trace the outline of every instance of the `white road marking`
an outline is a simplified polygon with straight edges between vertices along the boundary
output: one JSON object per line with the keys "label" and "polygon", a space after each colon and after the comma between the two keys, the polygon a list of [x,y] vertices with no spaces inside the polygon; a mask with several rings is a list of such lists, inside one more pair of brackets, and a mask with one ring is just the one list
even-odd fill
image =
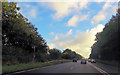
{"label": "white road marking", "polygon": [[[105,71],[99,68],[92,64],[88,62],[89,66],[90,65],[97,70],[104,75],[111,75],[109,74]],[[41,69],[39,68],[33,68],[35,69],[24,70],[26,71],[21,71],[13,73],[10,73],[13,74],[21,73],[34,70]],[[74,67],[69,68],[72,70],[73,68]],[[10,75],[11,74],[6,74],[6,75]],[[43,66],[42,68],[44,68]],[[46,67],[46,66],[45,65],[45,67]]]}
{"label": "white road marking", "polygon": [[101,73],[105,75],[111,75],[109,74],[105,71],[101,69],[90,63],[87,63],[90,65],[100,72]]}

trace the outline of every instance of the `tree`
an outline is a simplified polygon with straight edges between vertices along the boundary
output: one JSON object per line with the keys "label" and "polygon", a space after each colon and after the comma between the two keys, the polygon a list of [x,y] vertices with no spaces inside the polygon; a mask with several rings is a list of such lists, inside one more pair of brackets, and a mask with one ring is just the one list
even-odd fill
{"label": "tree", "polygon": [[118,44],[119,38],[120,23],[120,11],[119,13],[120,9],[120,8],[119,8],[116,15],[114,17],[113,15],[109,22],[105,25],[105,27],[102,32],[98,33],[96,36],[96,41],[93,45],[92,47],[92,51],[90,57],[91,58],[99,59],[104,60],[108,60],[119,61],[120,53],[120,46],[118,46],[119,42]]}
{"label": "tree", "polygon": [[[5,59],[9,58],[6,56],[10,56],[8,61],[10,61],[10,59],[16,59],[12,61],[16,61],[21,62],[22,60],[22,63],[26,61],[27,59],[25,58],[33,58],[33,53],[35,54],[35,58],[34,58],[35,60],[42,59],[41,57],[40,59],[42,53],[43,54],[47,54],[47,49],[48,51],[47,47],[48,47],[45,40],[44,40],[42,36],[38,34],[37,30],[38,29],[33,26],[31,22],[28,22],[28,19],[23,16],[20,12],[18,12],[20,9],[20,7],[17,7],[17,3],[13,2],[2,2],[2,31],[3,29],[2,34],[2,41],[3,49],[2,53],[4,56],[3,60],[4,59]],[[26,62],[28,62],[32,61],[32,59],[30,59]],[[33,48],[35,45],[35,49]],[[6,60],[5,62],[7,62]],[[4,63],[4,60],[3,61]]]}
{"label": "tree", "polygon": [[82,56],[78,54],[74,51],[73,51],[70,49],[65,49],[63,52],[62,58],[67,59],[71,59],[75,58],[80,59],[82,58]]}
{"label": "tree", "polygon": [[60,59],[61,58],[61,54],[60,50],[59,50],[55,48],[54,48],[50,50],[49,51],[51,59]]}

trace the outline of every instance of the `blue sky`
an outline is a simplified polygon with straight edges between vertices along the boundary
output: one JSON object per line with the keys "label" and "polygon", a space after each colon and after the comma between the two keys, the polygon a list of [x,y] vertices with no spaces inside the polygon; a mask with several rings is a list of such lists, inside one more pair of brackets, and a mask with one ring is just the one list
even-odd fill
{"label": "blue sky", "polygon": [[114,3],[110,2],[89,2],[85,1],[87,2],[18,2],[18,6],[21,7],[21,11],[20,11],[25,17],[29,19],[30,22],[38,28],[38,31],[41,36],[47,41],[50,48],[57,48],[63,50],[67,48],[69,48],[73,50],[87,58],[89,55],[91,51],[91,47],[95,41],[94,41],[96,33],[99,32],[101,32],[104,27],[104,25],[108,22],[112,15],[116,14],[117,4],[115,1]]}

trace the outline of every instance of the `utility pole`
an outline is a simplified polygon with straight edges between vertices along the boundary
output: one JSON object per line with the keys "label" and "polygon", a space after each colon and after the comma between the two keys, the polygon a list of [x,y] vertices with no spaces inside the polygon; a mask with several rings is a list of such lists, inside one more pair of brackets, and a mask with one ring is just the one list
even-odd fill
{"label": "utility pole", "polygon": [[35,60],[35,46],[32,48],[34,49],[33,58],[32,62],[36,61]]}

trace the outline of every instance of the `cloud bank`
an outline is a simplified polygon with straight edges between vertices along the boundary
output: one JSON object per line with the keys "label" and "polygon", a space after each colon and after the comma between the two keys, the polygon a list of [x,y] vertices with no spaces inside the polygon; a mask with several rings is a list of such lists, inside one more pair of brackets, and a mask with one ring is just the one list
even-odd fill
{"label": "cloud bank", "polygon": [[118,7],[112,4],[115,4],[111,2],[106,2],[103,6],[101,11],[100,11],[94,16],[93,17],[91,21],[91,25],[92,23],[93,25],[105,20],[108,16],[110,16],[114,13],[115,13]]}
{"label": "cloud bank", "polygon": [[87,20],[88,16],[89,15],[78,16],[80,15],[75,15],[68,21],[67,26],[69,27],[73,27],[77,26],[77,23],[83,21]]}
{"label": "cloud bank", "polygon": [[74,36],[70,36],[72,35],[72,29],[71,29],[65,34],[57,34],[54,39],[55,40],[48,40],[49,44],[49,47],[52,48],[56,47],[59,48],[63,49],[68,48],[69,48],[84,56],[88,58],[90,53],[91,53],[91,47],[95,42],[95,36],[97,33],[102,31],[104,27],[104,25],[100,24],[90,30],[86,30],[86,32],[84,32],[76,31],[76,34]]}
{"label": "cloud bank", "polygon": [[87,8],[88,1],[83,1],[79,2],[58,2],[44,3],[40,3],[40,5],[42,5],[44,7],[49,8],[55,11],[55,13],[51,15],[54,17],[52,18],[59,19],[57,20],[62,19],[67,16],[71,14],[71,13],[75,13],[75,11],[78,12],[79,11],[80,13],[80,10]]}

